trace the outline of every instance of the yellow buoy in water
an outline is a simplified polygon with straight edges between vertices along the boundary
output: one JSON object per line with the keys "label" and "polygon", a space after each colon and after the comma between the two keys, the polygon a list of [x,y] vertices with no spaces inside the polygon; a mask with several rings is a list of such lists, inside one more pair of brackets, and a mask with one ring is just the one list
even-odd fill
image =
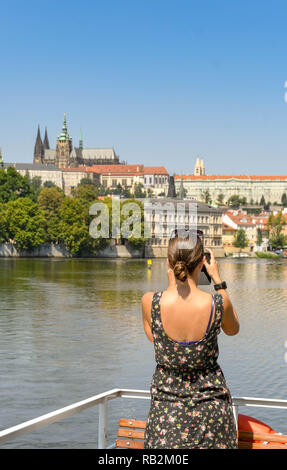
{"label": "yellow buoy in water", "polygon": [[152,265],[152,260],[150,259],[147,260],[147,265],[148,269],[151,269]]}

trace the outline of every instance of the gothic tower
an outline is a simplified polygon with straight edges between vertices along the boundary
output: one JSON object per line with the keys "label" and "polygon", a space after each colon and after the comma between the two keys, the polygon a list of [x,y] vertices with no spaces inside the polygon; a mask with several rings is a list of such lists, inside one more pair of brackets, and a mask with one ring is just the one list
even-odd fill
{"label": "gothic tower", "polygon": [[34,160],[33,158],[34,163],[43,163],[44,149],[40,133],[40,127],[38,124],[38,130],[35,144],[34,149]]}
{"label": "gothic tower", "polygon": [[47,132],[47,128],[45,128],[45,134],[43,142],[43,146],[45,152],[46,149],[50,149],[48,137]]}
{"label": "gothic tower", "polygon": [[56,146],[56,165],[60,168],[64,168],[69,166],[70,156],[70,155],[72,151],[72,137],[69,136],[67,129],[66,119],[66,115],[64,112],[64,119],[61,134],[58,136]]}

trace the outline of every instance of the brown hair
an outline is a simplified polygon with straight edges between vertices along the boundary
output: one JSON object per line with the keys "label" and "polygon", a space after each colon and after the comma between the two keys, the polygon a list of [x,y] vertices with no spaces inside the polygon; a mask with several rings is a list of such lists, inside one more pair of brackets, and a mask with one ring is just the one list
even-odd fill
{"label": "brown hair", "polygon": [[176,237],[170,239],[168,247],[168,261],[171,268],[173,269],[175,277],[180,281],[185,282],[189,273],[190,275],[202,260],[204,255],[203,250],[202,240],[198,236],[195,246],[193,240],[192,242],[188,235],[186,238]]}

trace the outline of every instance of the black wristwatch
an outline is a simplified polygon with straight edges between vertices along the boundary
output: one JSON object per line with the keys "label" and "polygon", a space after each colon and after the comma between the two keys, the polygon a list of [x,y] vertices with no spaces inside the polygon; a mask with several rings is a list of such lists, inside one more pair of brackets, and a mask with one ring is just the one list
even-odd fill
{"label": "black wristwatch", "polygon": [[214,287],[216,291],[222,289],[227,289],[227,285],[225,281],[221,282],[223,283],[218,284],[214,284]]}

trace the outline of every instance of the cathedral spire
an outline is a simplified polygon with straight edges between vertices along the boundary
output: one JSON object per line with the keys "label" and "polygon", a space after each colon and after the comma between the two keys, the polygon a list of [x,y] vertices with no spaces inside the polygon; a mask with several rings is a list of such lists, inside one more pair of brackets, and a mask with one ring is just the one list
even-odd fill
{"label": "cathedral spire", "polygon": [[43,159],[44,149],[41,137],[40,131],[40,127],[38,124],[38,130],[35,144],[34,149],[34,163],[41,163]]}
{"label": "cathedral spire", "polygon": [[82,130],[81,128],[80,132],[79,147],[82,151],[83,148],[83,139]]}
{"label": "cathedral spire", "polygon": [[47,127],[45,127],[45,134],[43,144],[44,150],[46,149],[50,149],[48,137],[47,132]]}

